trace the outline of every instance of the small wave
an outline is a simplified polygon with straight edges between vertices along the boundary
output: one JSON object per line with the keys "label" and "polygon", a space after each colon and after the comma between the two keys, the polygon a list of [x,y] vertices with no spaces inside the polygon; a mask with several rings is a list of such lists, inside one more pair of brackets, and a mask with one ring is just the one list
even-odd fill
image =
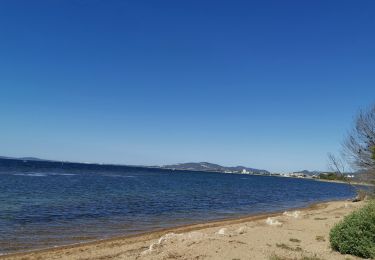
{"label": "small wave", "polygon": [[73,176],[78,174],[66,173],[51,173],[48,175],[61,176]]}
{"label": "small wave", "polygon": [[13,174],[16,175],[21,176],[36,177],[44,177],[48,176],[47,174],[39,173],[32,173],[28,174],[22,173],[18,173],[20,174]]}
{"label": "small wave", "polygon": [[114,174],[110,175],[102,175],[108,177],[123,178],[135,178],[138,176],[124,175],[119,175]]}
{"label": "small wave", "polygon": [[78,174],[66,173],[16,173],[12,175],[21,176],[38,177],[55,176],[73,176]]}

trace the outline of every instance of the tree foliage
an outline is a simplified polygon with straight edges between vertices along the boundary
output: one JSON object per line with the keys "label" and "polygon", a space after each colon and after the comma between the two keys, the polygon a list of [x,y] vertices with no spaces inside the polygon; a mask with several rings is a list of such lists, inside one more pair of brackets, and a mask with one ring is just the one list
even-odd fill
{"label": "tree foliage", "polygon": [[374,171],[375,169],[375,105],[366,110],[361,110],[355,120],[354,126],[348,135],[344,143],[344,153],[349,162],[353,167],[361,170]]}

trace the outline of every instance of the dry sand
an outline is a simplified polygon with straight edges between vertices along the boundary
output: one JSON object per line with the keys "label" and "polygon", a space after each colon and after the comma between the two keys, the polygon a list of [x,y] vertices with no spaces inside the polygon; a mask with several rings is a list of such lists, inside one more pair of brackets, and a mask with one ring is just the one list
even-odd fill
{"label": "dry sand", "polygon": [[265,215],[261,215],[243,218],[188,226],[153,232],[146,234],[128,237],[117,238],[78,245],[68,246],[0,257],[0,259],[105,259],[156,259],[226,259],[231,260],[260,259],[301,259],[305,257],[317,257],[312,259],[358,259],[352,256],[345,256],[331,250],[329,244],[329,231],[332,226],[352,211],[363,206],[364,202],[338,201],[318,204],[299,210]]}

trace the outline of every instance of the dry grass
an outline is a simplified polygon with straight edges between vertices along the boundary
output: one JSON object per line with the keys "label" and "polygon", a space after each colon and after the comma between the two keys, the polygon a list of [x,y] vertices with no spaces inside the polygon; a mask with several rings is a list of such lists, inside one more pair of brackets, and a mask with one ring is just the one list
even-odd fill
{"label": "dry grass", "polygon": [[304,256],[299,260],[324,260],[320,258],[315,255],[313,256]]}
{"label": "dry grass", "polygon": [[292,258],[281,256],[274,254],[269,257],[269,260],[325,260],[323,259],[322,259],[316,256],[317,255],[311,256],[303,256],[300,258]]}
{"label": "dry grass", "polygon": [[282,249],[293,251],[298,252],[302,251],[302,248],[298,246],[296,247],[295,248],[283,243],[279,244],[276,244],[276,246]]}

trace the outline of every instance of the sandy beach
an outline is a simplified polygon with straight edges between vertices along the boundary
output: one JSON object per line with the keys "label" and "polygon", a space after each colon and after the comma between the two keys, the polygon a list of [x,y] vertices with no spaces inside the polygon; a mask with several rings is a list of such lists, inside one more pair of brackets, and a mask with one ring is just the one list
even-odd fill
{"label": "sandy beach", "polygon": [[314,259],[358,259],[352,256],[345,256],[331,250],[329,244],[329,231],[332,226],[352,211],[363,206],[363,202],[336,201],[312,205],[307,208],[271,214],[253,216],[230,220],[220,221],[174,228],[133,236],[115,238],[83,244],[67,246],[24,253],[2,256],[0,259],[231,259],[301,259],[305,257],[316,257]]}

